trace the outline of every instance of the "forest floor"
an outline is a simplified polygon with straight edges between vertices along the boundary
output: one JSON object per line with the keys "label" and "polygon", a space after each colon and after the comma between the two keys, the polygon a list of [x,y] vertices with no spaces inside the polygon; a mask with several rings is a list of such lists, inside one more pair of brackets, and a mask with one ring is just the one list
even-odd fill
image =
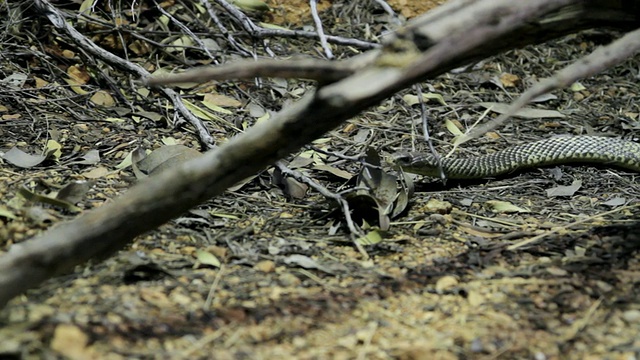
{"label": "forest floor", "polygon": [[[272,167],[142,237],[114,256],[77,267],[74,273],[57,277],[11,301],[0,313],[0,357],[11,359],[210,359],[574,359],[636,359],[640,357],[640,188],[637,174],[605,167],[563,165],[473,182],[441,182],[417,177],[407,209],[392,219],[389,229],[363,243],[366,256],[354,246],[343,216],[333,203],[306,185],[280,176]],[[134,77],[91,56],[24,3],[6,1],[0,7],[4,32],[0,37],[0,154],[0,255],[14,244],[122,195],[138,178],[127,159],[136,148],[152,150],[178,143],[204,152],[191,124],[174,120],[173,110],[160,92],[138,86]],[[431,135],[440,154],[448,153],[454,133],[468,129],[482,116],[495,117],[486,103],[507,104],[534,83],[620,35],[593,29],[537,46],[511,51],[424,83]],[[560,135],[590,134],[638,139],[640,135],[640,62],[638,58],[535,101],[531,118],[515,118],[499,130],[465,146],[457,155],[485,154],[512,145]],[[422,127],[414,90],[407,90],[354,118],[288,160],[288,164],[336,193],[353,187],[362,164],[355,160],[371,147],[383,155],[403,149],[427,149],[416,130]],[[213,63],[181,29],[155,8],[154,2],[110,2],[96,6],[86,19],[78,15],[79,3],[55,2],[57,9],[70,15],[67,21],[99,46],[149,70],[182,68]],[[220,144],[313,89],[313,83],[299,80],[265,79],[254,81],[211,82],[176,89]],[[326,33],[370,41],[394,25],[375,2],[320,2]],[[240,57],[196,4],[170,0],[159,5],[203,39],[217,61],[228,62]],[[250,17],[294,30],[312,26],[306,3],[271,1],[272,12]],[[268,44],[279,58],[301,53],[317,57],[323,51],[315,39],[268,38]],[[262,52],[263,41],[249,37],[230,25],[229,29],[241,45]],[[361,52],[352,47],[333,46],[338,59]],[[354,217],[376,224],[366,213],[371,204],[354,209]],[[52,204],[45,199],[61,192],[72,206]],[[14,146],[32,156],[8,154]],[[221,22],[231,23],[220,8]],[[400,11],[403,1],[391,3]]]}

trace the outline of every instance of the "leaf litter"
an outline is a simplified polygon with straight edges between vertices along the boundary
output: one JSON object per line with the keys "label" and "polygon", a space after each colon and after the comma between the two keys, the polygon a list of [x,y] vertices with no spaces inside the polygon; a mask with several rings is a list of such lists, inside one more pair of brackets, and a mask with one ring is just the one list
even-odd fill
{"label": "leaf litter", "polygon": [[[130,249],[102,262],[91,263],[14,301],[3,314],[0,353],[49,357],[147,357],[163,348],[169,356],[201,358],[218,357],[377,358],[472,358],[476,357],[555,358],[568,352],[580,356],[630,356],[637,347],[637,233],[628,221],[639,216],[638,191],[630,176],[587,167],[564,168],[557,179],[548,168],[479,183],[446,185],[419,178],[402,187],[366,147],[386,152],[410,148],[417,136],[410,131],[416,125],[413,93],[406,92],[355,118],[316,144],[332,156],[312,151],[306,160],[288,159],[301,171],[336,193],[354,193],[363,205],[351,211],[373,214],[358,223],[367,229],[362,243],[371,259],[366,259],[353,247],[343,221],[331,203],[311,189],[297,196],[276,186],[268,171],[252,176],[224,196],[203,205],[188,215],[200,221],[174,221],[138,239]],[[0,239],[4,248],[74,215],[45,201],[29,207],[10,206],[21,191],[34,199],[51,194],[38,187],[21,188],[43,178],[60,188],[70,185],[68,201],[83,210],[108,202],[135,182],[139,158],[132,162],[137,147],[170,152],[145,166],[146,173],[180,160],[182,146],[200,153],[200,142],[185,124],[173,124],[172,105],[152,91],[135,92],[119,69],[107,73],[88,73],[80,53],[46,30],[31,41],[43,41],[48,58],[30,51],[30,61],[41,65],[15,71],[18,64],[0,60],[15,94],[0,94],[7,111],[1,122],[2,153],[19,147],[28,160],[3,159],[0,170],[0,193],[7,201],[0,209]],[[523,86],[595,44],[589,33],[567,37],[542,47],[529,47],[482,62],[478,68],[491,81],[471,82],[467,74],[448,75],[430,82],[429,110],[439,147],[444,154],[455,129],[464,129],[482,114],[482,103],[506,104]],[[583,81],[578,92],[560,91],[537,106],[534,118],[511,124],[461,150],[469,153],[494,151],[509,142],[534,140],[555,133],[579,133],[583,129],[632,135],[640,112],[633,106],[640,90],[614,70],[607,74]],[[217,141],[223,141],[301,94],[305,87],[282,83],[273,91],[249,82],[211,84],[214,93],[232,100],[222,105],[216,98],[189,93],[188,107],[204,119]],[[189,36],[169,37],[177,30],[166,16],[146,16],[152,4],[141,2],[139,24],[155,31],[146,33],[172,55],[158,58],[160,66],[172,69],[189,62],[210,63]],[[125,51],[115,35],[116,20],[137,26],[126,12],[117,20],[104,3],[87,0],[81,5],[87,12],[79,18],[77,5],[65,5],[72,23],[99,45],[117,53]],[[336,31],[356,31],[353,19],[363,19],[362,34],[387,22],[386,16],[359,6],[334,12],[341,15],[357,14],[333,25]],[[303,3],[269,3],[269,7],[287,6],[287,12],[269,11],[270,23],[285,16],[306,24]],[[200,29],[200,10],[170,1],[159,4]],[[582,190],[559,198],[546,196],[546,190],[571,183],[573,173],[583,180]],[[152,46],[119,30],[129,50],[141,59],[151,55]],[[33,155],[48,147],[45,135],[53,127],[58,130],[59,158]],[[277,39],[294,52],[317,53],[308,41]],[[531,211],[511,213],[484,207],[490,201],[502,201]],[[22,41],[5,41],[7,54],[25,54]],[[70,184],[90,179],[94,181],[87,191]],[[42,115],[27,127],[23,119],[31,119],[29,108]],[[130,252],[145,254],[140,263],[131,263]],[[206,44],[223,44],[223,38],[203,39]],[[28,103],[33,96],[55,101]],[[199,255],[210,264],[194,267]],[[62,72],[49,72],[51,60]],[[136,106],[123,106],[121,95]],[[622,114],[630,119],[623,121],[611,114]],[[182,88],[201,94],[193,85]],[[638,69],[632,60],[624,68]],[[115,80],[117,92],[106,86]],[[170,146],[164,138],[176,139]]]}

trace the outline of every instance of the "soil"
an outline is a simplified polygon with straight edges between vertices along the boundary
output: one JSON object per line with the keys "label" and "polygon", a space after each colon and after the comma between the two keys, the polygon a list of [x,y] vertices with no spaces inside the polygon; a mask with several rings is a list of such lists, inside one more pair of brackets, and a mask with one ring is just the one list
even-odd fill
{"label": "soil", "polygon": [[[443,182],[417,177],[407,210],[392,219],[388,231],[375,230],[377,210],[371,218],[354,208],[354,217],[361,226],[363,216],[381,238],[358,250],[340,212],[332,202],[304,184],[280,176],[271,168],[137,240],[114,256],[78,266],[73,273],[57,277],[15,299],[0,312],[0,357],[11,359],[210,359],[496,359],[634,359],[640,357],[640,218],[638,174],[608,167],[563,165],[476,181]],[[45,160],[30,166],[0,160],[0,257],[14,244],[120,196],[137,180],[133,168],[121,166],[128,155],[138,147],[151,151],[173,143],[204,151],[193,125],[177,120],[162,93],[134,86],[134,77],[91,56],[26,4],[7,2],[3,6],[0,65],[4,85],[0,95],[0,153],[16,147],[34,156],[49,153]],[[480,103],[509,103],[539,78],[544,78],[621,34],[594,29],[541,45],[514,50],[423,83],[431,135],[440,154],[449,152],[455,132],[472,127],[479,118],[497,116]],[[536,101],[530,108],[559,111],[559,115],[514,119],[497,131],[464,145],[455,156],[480,154],[554,135],[596,134],[637,140],[640,135],[638,70],[640,63],[636,58]],[[358,159],[371,147],[383,155],[414,146],[428,152],[420,133],[420,105],[415,103],[415,91],[407,90],[354,118],[298,154],[290,156],[287,163],[333,192],[349,191],[362,166]],[[100,2],[89,19],[78,17],[79,3],[55,2],[56,8],[70,15],[68,22],[101,47],[149,70],[190,67],[214,62],[194,43],[178,48],[188,37],[148,2],[115,2],[120,13]],[[203,86],[177,88],[192,107],[215,114],[203,123],[219,143],[299,98],[315,84],[297,80],[264,79],[257,81],[210,82]],[[321,2],[320,9],[326,33],[372,41],[395,25],[375,2]],[[200,37],[215,42],[214,61],[230,61],[241,56],[195,4],[169,0],[160,5]],[[284,18],[308,5],[272,1],[270,13],[251,13],[251,18],[298,30],[313,26],[308,12]],[[269,38],[268,44],[278,57],[323,54],[320,44],[309,39]],[[51,196],[76,181],[88,181],[92,187],[77,191],[76,208],[24,199],[23,192]],[[220,8],[215,8],[237,42],[262,57],[265,43],[244,35]],[[332,46],[338,59],[362,52],[354,47]],[[427,9],[410,9],[401,1],[391,3],[407,18]],[[227,110],[210,110],[207,101]],[[100,153],[97,161],[89,156],[91,149]]]}

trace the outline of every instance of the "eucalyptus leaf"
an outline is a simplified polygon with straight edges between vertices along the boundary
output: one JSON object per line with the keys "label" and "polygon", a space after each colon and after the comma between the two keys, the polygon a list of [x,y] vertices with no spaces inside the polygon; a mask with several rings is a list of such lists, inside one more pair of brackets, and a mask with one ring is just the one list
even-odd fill
{"label": "eucalyptus leaf", "polygon": [[14,147],[2,155],[3,159],[12,164],[21,168],[30,168],[38,165],[43,162],[47,157],[43,155],[32,155],[25,152],[21,150],[16,147]]}
{"label": "eucalyptus leaf", "polygon": [[218,268],[222,265],[220,261],[216,256],[209,252],[203,250],[197,249],[195,255],[196,253],[196,258],[199,264],[205,265]]}

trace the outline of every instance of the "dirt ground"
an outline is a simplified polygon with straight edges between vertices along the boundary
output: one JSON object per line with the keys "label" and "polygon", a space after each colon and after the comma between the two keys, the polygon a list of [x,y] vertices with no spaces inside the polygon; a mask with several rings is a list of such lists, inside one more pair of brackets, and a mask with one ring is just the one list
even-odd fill
{"label": "dirt ground", "polygon": [[[363,245],[367,256],[357,251],[336,205],[302,183],[283,180],[272,167],[139,239],[115,256],[78,267],[74,273],[53,279],[14,300],[0,312],[0,358],[15,359],[501,359],[640,359],[640,216],[638,174],[605,167],[563,165],[478,181],[443,183],[417,177],[409,206],[372,245]],[[125,159],[138,147],[153,150],[169,144],[181,144],[204,151],[192,125],[175,119],[173,110],[161,93],[137,86],[133,76],[89,55],[27,4],[9,1],[0,4],[4,32],[0,37],[0,152],[6,155],[14,147],[43,160],[32,165],[23,157],[0,160],[0,256],[15,244],[119,196],[138,180]],[[497,56],[424,83],[431,134],[440,153],[447,154],[455,131],[468,129],[481,117],[495,117],[483,103],[509,103],[530,85],[620,35],[612,32],[592,30]],[[56,8],[70,15],[67,22],[101,47],[151,71],[231,61],[241,56],[195,3],[169,0],[159,4],[207,44],[212,60],[151,2],[100,2],[87,18],[79,17],[80,3],[55,1]],[[537,101],[529,108],[558,111],[516,120],[459,150],[459,156],[484,153],[557,134],[594,134],[639,139],[639,62],[637,58]],[[415,129],[420,127],[420,107],[410,89],[365,112],[288,159],[288,164],[336,193],[350,189],[362,165],[356,160],[371,146],[382,155],[409,148],[427,149]],[[300,80],[263,79],[259,81],[216,82],[177,89],[219,143],[299,98],[314,85]],[[372,41],[395,25],[375,2],[321,2],[326,33]],[[250,14],[252,19],[298,30],[312,26],[308,12],[289,18],[285,16],[307,5],[272,1],[270,12]],[[279,58],[302,53],[320,57],[321,45],[307,38],[268,38],[268,45]],[[50,196],[83,179],[92,187],[74,191],[74,207],[51,204],[39,198],[25,200],[25,193]],[[266,57],[262,40],[247,37],[219,7],[215,9],[240,46]],[[338,59],[364,51],[351,46],[332,46]],[[406,17],[421,11],[399,1],[391,4]]]}

